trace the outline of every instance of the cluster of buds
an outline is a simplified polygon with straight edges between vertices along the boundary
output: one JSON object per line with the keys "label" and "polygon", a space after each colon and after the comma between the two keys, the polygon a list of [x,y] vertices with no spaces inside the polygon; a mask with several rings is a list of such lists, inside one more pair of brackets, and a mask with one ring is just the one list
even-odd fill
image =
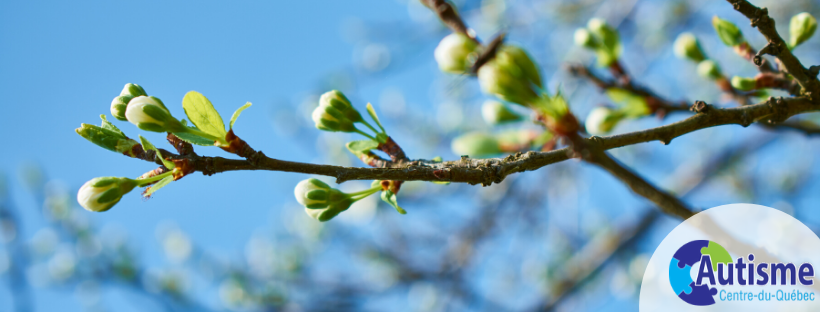
{"label": "cluster of buds", "polygon": [[799,45],[812,37],[817,28],[817,21],[812,15],[806,12],[803,12],[792,17],[790,24],[790,35],[789,46],[792,50]]}
{"label": "cluster of buds", "polygon": [[618,59],[622,51],[622,47],[619,39],[619,35],[618,31],[603,20],[598,18],[593,18],[588,23],[586,28],[580,28],[575,31],[574,38],[576,45],[595,51],[598,61],[599,67],[608,67],[614,64]]}
{"label": "cluster of buds", "polygon": [[345,193],[331,187],[325,183],[315,178],[309,178],[298,183],[294,190],[294,194],[298,202],[305,207],[306,213],[313,218],[323,222],[328,221],[349,208],[352,204],[377,192],[383,189],[380,185],[374,186],[364,191],[350,194]]}
{"label": "cluster of buds", "polygon": [[471,38],[464,34],[460,33],[454,33],[443,38],[437,47],[434,52],[434,56],[441,71],[449,73],[461,74],[469,71],[475,61],[478,57],[480,46],[475,39]]}
{"label": "cluster of buds", "polygon": [[510,45],[504,45],[496,51],[495,57],[479,68],[478,73],[479,84],[483,92],[493,95],[505,101],[530,107],[538,100],[541,94],[542,82],[538,68],[526,51],[519,47]]}
{"label": "cluster of buds", "polygon": [[119,96],[115,97],[112,101],[110,109],[112,116],[119,120],[127,121],[125,114],[127,107],[131,100],[139,96],[147,96],[145,90],[139,85],[131,83],[127,83],[124,87]]}
{"label": "cluster of buds", "polygon": [[[677,38],[674,44],[674,52],[677,57],[695,62],[697,65],[697,71],[700,76],[712,80],[717,80],[724,79],[724,76],[720,68],[716,62],[707,58],[697,38],[690,33],[682,33]],[[715,17],[722,22],[718,23],[714,25],[722,25],[727,22],[731,26],[735,25]],[[732,32],[724,29],[732,27],[727,26],[720,26],[726,34]],[[720,35],[721,30],[717,31]],[[719,26],[715,26],[717,30]],[[739,36],[742,40],[742,35]]]}

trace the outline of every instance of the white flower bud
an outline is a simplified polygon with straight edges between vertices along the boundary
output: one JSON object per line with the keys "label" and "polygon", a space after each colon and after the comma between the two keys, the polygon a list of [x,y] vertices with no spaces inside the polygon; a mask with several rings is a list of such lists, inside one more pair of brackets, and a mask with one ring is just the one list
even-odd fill
{"label": "white flower bud", "polygon": [[606,107],[597,107],[591,111],[586,119],[585,126],[587,132],[592,135],[603,135],[609,133],[623,117],[623,114],[618,113],[618,112]]}
{"label": "white flower bud", "polygon": [[434,56],[441,71],[452,73],[464,73],[468,71],[477,55],[478,44],[474,40],[463,34],[458,33],[454,33],[443,38],[437,47],[434,52]]}
{"label": "white flower bud", "polygon": [[302,181],[298,183],[294,190],[295,197],[300,204],[311,210],[315,209],[324,208],[328,206],[331,188],[325,183],[317,179],[311,178]]}
{"label": "white flower bud", "polygon": [[173,118],[161,102],[156,97],[142,96],[138,96],[131,100],[129,103],[125,113],[127,120],[141,129],[148,131],[161,132],[165,132],[169,130],[165,128],[167,124]]}
{"label": "white flower bud", "polygon": [[574,34],[574,40],[576,45],[582,47],[591,49],[595,49],[599,46],[596,40],[593,36],[587,29],[583,28],[578,28]]}
{"label": "white flower bud", "polygon": [[111,177],[99,177],[86,182],[80,189],[78,193],[77,199],[81,206],[90,211],[99,212],[106,211],[119,202],[123,195],[129,192],[137,185],[136,181],[127,178]]}

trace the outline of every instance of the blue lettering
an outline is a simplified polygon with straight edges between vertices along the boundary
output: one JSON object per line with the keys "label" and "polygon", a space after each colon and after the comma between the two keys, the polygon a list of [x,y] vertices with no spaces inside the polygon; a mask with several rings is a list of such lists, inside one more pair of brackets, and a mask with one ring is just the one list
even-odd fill
{"label": "blue lettering", "polygon": [[[802,285],[806,285],[808,286],[813,285],[814,281],[813,282],[814,273],[813,266],[809,263],[805,263],[800,266],[799,273],[799,280]],[[807,280],[806,277],[810,277]]]}
{"label": "blue lettering", "polygon": [[710,255],[703,255],[701,260],[697,278],[695,284],[698,285],[704,285],[702,281],[704,278],[708,278],[710,285],[715,285],[715,281]]}
{"label": "blue lettering", "polygon": [[757,265],[757,274],[762,278],[757,280],[757,285],[766,285],[768,282],[768,278],[769,280],[768,274],[766,270],[768,268],[768,264],[766,263],[762,263]]}
{"label": "blue lettering", "polygon": [[724,268],[726,265],[723,263],[718,263],[717,270],[718,268],[718,282],[722,285],[732,285],[734,284],[734,280],[733,275],[734,277],[733,268],[733,264],[731,263],[728,264],[728,269],[726,270],[725,271],[728,271],[728,277],[724,279]]}
{"label": "blue lettering", "polygon": [[[790,281],[790,285],[796,285],[796,270],[795,266],[791,263],[784,264],[782,263],[772,263],[771,281],[771,285],[776,285],[777,281],[777,275],[778,269],[780,272],[780,285],[786,285],[786,281],[787,275],[791,277]],[[790,270],[791,274],[788,274],[787,274]]]}

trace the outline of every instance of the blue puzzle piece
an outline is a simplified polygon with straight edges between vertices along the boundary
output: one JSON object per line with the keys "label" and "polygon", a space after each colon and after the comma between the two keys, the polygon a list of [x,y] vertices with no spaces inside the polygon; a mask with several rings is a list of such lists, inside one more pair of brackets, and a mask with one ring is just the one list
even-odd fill
{"label": "blue puzzle piece", "polygon": [[674,292],[678,295],[685,294],[689,294],[694,290],[690,287],[693,285],[693,281],[690,275],[691,267],[692,266],[686,265],[682,268],[679,267],[679,260],[674,258],[670,261],[669,270],[669,280]]}
{"label": "blue puzzle piece", "polygon": [[678,267],[682,268],[687,265],[691,267],[696,263],[701,260],[701,249],[709,246],[709,240],[696,240],[688,243],[682,246],[672,257],[679,260]]}
{"label": "blue puzzle piece", "polygon": [[713,296],[717,294],[717,288],[711,288],[707,285],[696,286],[693,281],[690,285],[693,291],[689,294],[683,293],[678,295],[682,300],[690,304],[700,306],[705,306],[710,305],[715,303]]}

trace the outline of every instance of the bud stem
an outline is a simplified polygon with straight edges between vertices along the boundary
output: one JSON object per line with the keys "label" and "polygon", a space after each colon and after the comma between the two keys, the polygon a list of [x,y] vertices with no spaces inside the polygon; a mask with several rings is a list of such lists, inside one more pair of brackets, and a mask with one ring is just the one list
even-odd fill
{"label": "bud stem", "polygon": [[347,194],[350,195],[354,202],[365,198],[381,190],[383,190],[382,189],[381,185],[378,185],[368,189],[358,192]]}
{"label": "bud stem", "polygon": [[374,141],[378,142],[378,140],[374,137],[354,127],[354,132],[358,133]]}
{"label": "bud stem", "polygon": [[170,176],[174,173],[173,170],[148,178],[140,179],[136,179],[137,186],[142,187],[146,186],[150,184],[163,179],[166,177]]}

